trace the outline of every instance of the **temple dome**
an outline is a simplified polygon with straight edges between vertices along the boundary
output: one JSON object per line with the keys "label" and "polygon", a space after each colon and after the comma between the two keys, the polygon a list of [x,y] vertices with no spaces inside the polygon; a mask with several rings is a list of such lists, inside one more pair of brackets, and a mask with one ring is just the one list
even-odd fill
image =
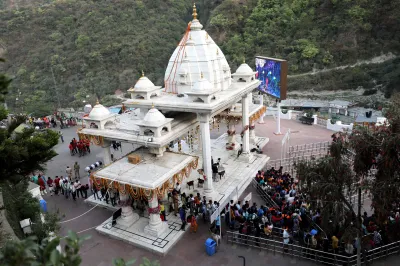
{"label": "temple dome", "polygon": [[248,64],[244,63],[242,63],[236,71],[235,74],[246,75],[253,75],[254,73],[254,71],[250,68]]}
{"label": "temple dome", "polygon": [[[169,60],[164,78],[165,88],[166,92],[179,94],[183,94],[187,91],[190,91],[197,81],[190,77],[199,77],[201,72],[205,74],[204,75],[213,86],[215,90],[227,90],[231,84],[231,72],[227,60],[219,47],[202,27],[197,17],[197,11],[195,5],[193,8],[193,20],[190,22],[186,32]],[[186,72],[179,70],[184,63]]]}
{"label": "temple dome", "polygon": [[143,121],[151,123],[154,122],[161,122],[165,120],[166,119],[164,115],[157,109],[153,107],[147,112],[148,113],[144,116]]}
{"label": "temple dome", "polygon": [[107,117],[111,114],[109,110],[98,102],[96,104],[90,112],[88,116],[89,119],[96,120],[102,120],[102,119]]}
{"label": "temple dome", "polygon": [[210,91],[214,90],[214,86],[206,79],[202,75],[200,79],[194,85],[192,90],[197,92],[202,91]]}
{"label": "temple dome", "polygon": [[155,86],[153,82],[151,82],[145,75],[144,77],[144,73],[142,70],[142,75],[136,83],[133,89],[138,89],[143,90],[149,88],[153,88]]}

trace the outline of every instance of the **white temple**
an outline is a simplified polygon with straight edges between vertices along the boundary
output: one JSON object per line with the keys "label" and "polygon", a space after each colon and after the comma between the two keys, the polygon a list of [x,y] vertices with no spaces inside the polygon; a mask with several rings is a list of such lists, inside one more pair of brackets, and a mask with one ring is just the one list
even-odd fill
{"label": "white temple", "polygon": [[[159,213],[159,201],[166,201],[167,193],[171,191],[177,182],[181,183],[182,191],[192,195],[198,193],[225,206],[232,199],[237,199],[244,191],[257,171],[264,167],[269,158],[262,154],[251,153],[251,149],[259,145],[261,149],[269,140],[265,138],[256,138],[254,131],[255,123],[265,112],[265,106],[252,103],[252,91],[258,87],[260,83],[255,77],[255,72],[244,62],[233,75],[222,52],[201,25],[197,17],[196,7],[194,6],[193,17],[184,36],[171,57],[165,75],[165,89],[155,85],[143,74],[132,88],[127,91],[131,93],[131,99],[124,102],[124,106],[135,109],[119,115],[113,115],[99,103],[94,106],[88,117],[84,118],[87,127],[78,132],[80,138],[87,138],[104,149],[104,167],[91,175],[96,186],[118,189],[121,201],[121,216],[113,227],[110,219],[97,228],[98,231],[160,253],[165,254],[180,237],[183,232],[175,228],[180,222],[174,215],[168,216],[168,222],[162,222]],[[122,159],[112,162],[110,148],[111,140],[132,143],[138,148]],[[144,199],[148,202],[147,218],[143,218],[134,213],[129,203],[131,199],[135,200]],[[219,158],[226,173],[223,179],[213,179],[212,166],[212,156],[215,161]],[[228,132],[216,139],[210,139],[211,128],[219,128],[220,124],[228,127]],[[241,134],[236,134],[236,125],[241,129]],[[242,145],[242,154],[237,156],[240,145]],[[194,180],[192,189],[186,184]]]}

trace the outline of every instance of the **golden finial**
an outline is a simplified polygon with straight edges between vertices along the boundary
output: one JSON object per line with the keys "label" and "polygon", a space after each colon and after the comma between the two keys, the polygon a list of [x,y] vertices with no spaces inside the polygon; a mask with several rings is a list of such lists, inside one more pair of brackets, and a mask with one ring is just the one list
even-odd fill
{"label": "golden finial", "polygon": [[155,108],[154,103],[153,101],[152,104],[152,108]]}
{"label": "golden finial", "polygon": [[206,35],[206,40],[208,40],[209,36],[207,32]]}
{"label": "golden finial", "polygon": [[193,5],[193,11],[192,16],[193,14],[193,20],[196,20],[197,18],[197,11],[195,3]]}
{"label": "golden finial", "polygon": [[241,63],[245,64],[245,58],[243,58],[243,62]]}
{"label": "golden finial", "polygon": [[201,79],[203,79],[204,78],[203,73],[202,71],[201,73]]}
{"label": "golden finial", "polygon": [[97,97],[96,104],[97,105],[101,104],[99,103],[99,99]]}
{"label": "golden finial", "polygon": [[142,77],[146,76],[145,75],[143,69],[142,72]]}

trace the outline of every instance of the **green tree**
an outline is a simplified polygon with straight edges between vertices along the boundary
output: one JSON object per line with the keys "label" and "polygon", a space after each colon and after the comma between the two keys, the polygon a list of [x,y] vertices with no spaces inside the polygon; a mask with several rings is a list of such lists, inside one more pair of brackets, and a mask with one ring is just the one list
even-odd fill
{"label": "green tree", "polygon": [[[19,133],[14,130],[26,121],[26,117],[22,116],[18,116],[5,128],[0,128],[0,165],[2,166],[0,169],[0,183],[6,180],[16,183],[30,175],[32,172],[43,169],[45,163],[58,154],[52,149],[58,142],[58,134],[52,130],[36,131],[32,128],[26,128]],[[4,100],[4,96],[8,91],[8,86],[11,81],[3,74],[0,75],[0,95],[2,96],[0,99],[0,113],[1,115],[0,120],[6,119],[6,113],[3,106]]]}
{"label": "green tree", "polygon": [[[53,148],[58,142],[58,134],[51,130],[38,131],[28,127],[21,130],[16,130],[16,128],[23,125],[27,118],[23,116],[17,116],[4,128],[0,128],[0,184],[8,221],[16,234],[20,237],[24,237],[19,224],[20,221],[29,218],[34,224],[33,231],[39,241],[46,238],[50,232],[57,232],[59,228],[58,224],[59,218],[58,214],[45,214],[45,222],[42,222],[39,201],[31,195],[28,190],[28,181],[32,172],[39,170],[43,170],[44,164],[53,157],[57,155]],[[11,80],[1,73],[0,78],[0,95],[3,96],[8,92],[8,86]],[[0,120],[6,118],[7,113],[4,109],[3,103],[5,98],[1,96],[0,101]]]}

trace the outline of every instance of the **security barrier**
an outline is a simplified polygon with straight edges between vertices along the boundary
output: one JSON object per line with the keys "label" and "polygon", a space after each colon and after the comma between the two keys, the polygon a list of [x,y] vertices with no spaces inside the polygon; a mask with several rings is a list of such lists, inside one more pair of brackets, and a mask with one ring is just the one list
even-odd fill
{"label": "security barrier", "polygon": [[[283,241],[278,241],[265,237],[257,237],[249,235],[241,234],[237,232],[227,231],[226,234],[226,240],[228,244],[236,244],[271,252],[275,255],[276,253],[284,255],[284,256],[297,257],[302,259],[314,261],[318,263],[322,263],[326,265],[349,265],[347,266],[357,265],[357,255],[347,256],[331,252],[327,252],[309,247],[296,244],[283,244]],[[400,241],[398,241],[393,243],[370,250],[363,250],[361,258],[361,262],[367,264],[379,259],[386,257],[393,254],[400,254]]]}

